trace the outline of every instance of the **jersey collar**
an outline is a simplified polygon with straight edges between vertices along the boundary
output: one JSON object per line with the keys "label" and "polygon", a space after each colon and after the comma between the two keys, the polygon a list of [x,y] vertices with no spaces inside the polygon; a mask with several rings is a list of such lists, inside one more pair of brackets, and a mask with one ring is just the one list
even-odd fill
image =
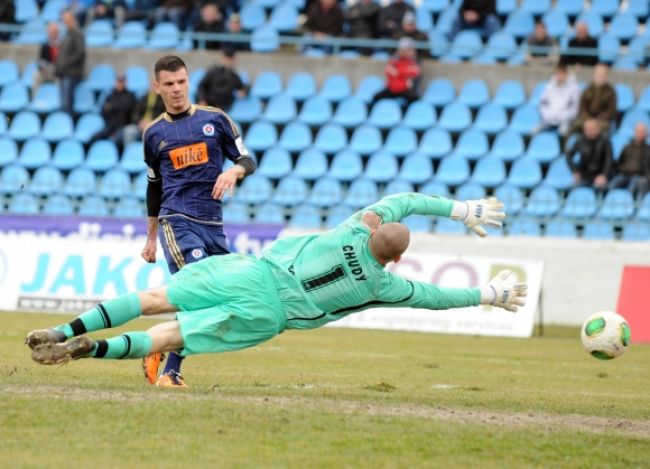
{"label": "jersey collar", "polygon": [[177,114],[171,114],[166,111],[163,115],[164,119],[169,122],[172,122],[180,120],[193,115],[196,111],[196,106],[192,103],[189,108],[185,111]]}

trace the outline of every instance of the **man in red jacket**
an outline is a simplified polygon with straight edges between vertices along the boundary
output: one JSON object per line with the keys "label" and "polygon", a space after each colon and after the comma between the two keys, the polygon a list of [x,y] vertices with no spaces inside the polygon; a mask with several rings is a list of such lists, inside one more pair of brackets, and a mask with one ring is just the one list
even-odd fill
{"label": "man in red jacket", "polygon": [[409,104],[419,98],[416,83],[422,73],[416,59],[416,53],[413,40],[404,36],[399,42],[396,56],[391,59],[385,68],[386,80],[386,88],[378,93],[374,96],[371,105],[384,98],[403,98]]}

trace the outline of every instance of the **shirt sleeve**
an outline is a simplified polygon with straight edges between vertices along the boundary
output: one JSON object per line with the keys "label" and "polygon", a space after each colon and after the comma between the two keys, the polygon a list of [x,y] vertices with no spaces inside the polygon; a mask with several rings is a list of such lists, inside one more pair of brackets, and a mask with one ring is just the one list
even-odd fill
{"label": "shirt sleeve", "polygon": [[385,277],[380,288],[379,298],[382,306],[391,307],[408,307],[435,310],[476,306],[480,304],[481,293],[479,288],[449,288],[421,282],[408,280],[386,271]]}
{"label": "shirt sleeve", "polygon": [[243,141],[243,139],[238,130],[234,122],[226,113],[219,113],[217,119],[222,134],[221,143],[224,156],[234,162],[241,158],[251,158],[251,156]]}
{"label": "shirt sleeve", "polygon": [[350,220],[358,222],[364,213],[368,211],[374,212],[381,217],[383,223],[398,222],[410,215],[441,216],[446,217],[450,217],[453,205],[453,201],[444,197],[427,195],[415,193],[406,193],[402,194],[397,194],[385,197],[373,204],[355,213]]}
{"label": "shirt sleeve", "polygon": [[158,158],[157,159],[157,154],[152,151],[150,143],[151,137],[148,132],[148,128],[144,130],[143,137],[143,146],[144,160],[147,167],[147,177],[148,181],[152,182],[156,182],[161,180],[160,168],[160,162]]}

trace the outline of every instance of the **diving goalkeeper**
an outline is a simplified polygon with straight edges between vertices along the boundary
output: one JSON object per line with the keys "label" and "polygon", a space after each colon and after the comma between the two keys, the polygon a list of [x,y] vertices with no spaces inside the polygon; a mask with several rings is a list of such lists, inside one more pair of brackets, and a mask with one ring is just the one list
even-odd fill
{"label": "diving goalkeeper", "polygon": [[[526,284],[515,282],[509,271],[502,271],[483,288],[447,288],[405,279],[384,270],[387,263],[399,260],[409,245],[409,230],[398,221],[412,214],[449,217],[460,221],[482,237],[487,235],[482,225],[500,227],[505,215],[502,204],[495,198],[459,202],[441,197],[409,193],[389,196],[358,212],[333,230],[320,234],[281,238],[270,245],[259,259],[251,255],[232,254],[210,257],[188,265],[172,276],[167,286],[122,296],[99,304],[70,322],[50,329],[34,330],[27,335],[26,341],[36,362],[50,365],[88,357],[103,359],[141,358],[151,353],[176,351],[183,355],[232,351],[254,346],[270,339],[288,329],[312,329],[365,309],[379,307],[411,307],[438,310],[489,304],[514,312],[525,303]],[[118,326],[138,317],[177,311],[176,319],[156,325],[146,331],[130,332],[104,340],[92,340],[85,333]]]}

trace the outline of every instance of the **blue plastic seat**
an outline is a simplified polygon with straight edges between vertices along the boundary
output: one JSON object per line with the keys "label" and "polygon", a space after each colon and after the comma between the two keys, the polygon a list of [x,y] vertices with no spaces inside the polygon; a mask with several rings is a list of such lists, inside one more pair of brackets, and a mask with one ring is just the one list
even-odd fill
{"label": "blue plastic seat", "polygon": [[638,24],[637,16],[629,12],[623,12],[625,13],[620,13],[614,16],[608,27],[608,33],[620,40],[627,43],[629,41],[637,34]]}
{"label": "blue plastic seat", "polygon": [[280,179],[288,174],[292,168],[291,156],[288,151],[280,147],[274,147],[269,149],[265,152],[257,169],[256,173],[269,179],[275,180]]}
{"label": "blue plastic seat", "polygon": [[328,176],[343,182],[348,182],[359,178],[363,172],[363,163],[360,155],[356,152],[350,149],[346,149],[337,153],[332,160],[328,174]]}
{"label": "blue plastic seat", "polygon": [[525,207],[524,214],[526,215],[543,218],[549,218],[555,216],[558,212],[561,205],[560,198],[556,189],[548,186],[538,186],[532,190]]}
{"label": "blue plastic seat", "polygon": [[605,196],[598,212],[598,216],[600,219],[612,222],[622,222],[632,217],[635,210],[635,205],[633,195],[626,189],[611,189]]}
{"label": "blue plastic seat", "polygon": [[420,5],[420,8],[425,11],[432,13],[441,13],[446,10],[449,6],[449,0],[423,0]]}
{"label": "blue plastic seat", "polygon": [[17,112],[25,109],[29,104],[29,93],[27,87],[22,82],[13,82],[3,86],[0,95],[0,111],[5,112]]}
{"label": "blue plastic seat", "polygon": [[318,96],[314,96],[307,99],[303,105],[298,116],[298,120],[310,126],[321,126],[329,122],[332,117],[332,106],[330,102],[322,97]]}
{"label": "blue plastic seat", "polygon": [[269,20],[269,25],[277,31],[281,33],[289,33],[295,31],[299,25],[299,18],[298,9],[290,4],[285,3],[275,6],[271,13]]}
{"label": "blue plastic seat", "polygon": [[650,221],[650,192],[644,195],[641,200],[637,212],[635,216],[635,220],[638,221],[646,222]]}
{"label": "blue plastic seat", "polygon": [[315,95],[317,91],[314,76],[308,72],[296,72],[288,80],[285,93],[297,101],[303,101]]}
{"label": "blue plastic seat", "polygon": [[585,223],[582,235],[584,239],[595,240],[614,240],[614,228],[611,223],[605,221],[599,220],[592,220]]}
{"label": "blue plastic seat", "polygon": [[469,162],[464,158],[455,155],[451,155],[442,159],[439,166],[436,171],[434,178],[435,181],[453,187],[460,185],[467,181],[470,175],[470,171]]}
{"label": "blue plastic seat", "polygon": [[259,174],[254,174],[246,178],[245,178],[238,190],[235,193],[235,198],[237,201],[252,205],[259,205],[272,199],[273,191],[273,187],[269,179]]}
{"label": "blue plastic seat", "polygon": [[106,217],[110,215],[109,207],[106,201],[101,197],[97,195],[90,195],[83,197],[79,205],[78,214],[82,216],[95,217]]}
{"label": "blue plastic seat", "polygon": [[246,123],[250,123],[258,119],[262,112],[262,103],[260,99],[249,95],[244,98],[237,98],[234,102],[228,114],[235,122]]}
{"label": "blue plastic seat", "polygon": [[630,109],[634,106],[635,100],[635,96],[633,91],[630,85],[623,83],[619,82],[613,85],[616,93],[617,101],[617,111],[624,112]]}
{"label": "blue plastic seat", "polygon": [[379,199],[377,184],[373,181],[369,179],[358,179],[353,181],[348,190],[343,201],[344,205],[357,210],[375,203]]}
{"label": "blue plastic seat", "polygon": [[422,184],[429,180],[433,175],[433,168],[431,160],[426,154],[416,152],[408,155],[403,161],[398,174],[399,179],[407,183]]}
{"label": "blue plastic seat", "polygon": [[591,12],[599,15],[607,20],[613,17],[616,13],[619,7],[619,0],[591,0]]}
{"label": "blue plastic seat", "polygon": [[147,33],[144,24],[138,21],[126,21],[119,30],[115,41],[112,46],[113,48],[122,49],[127,49],[144,48],[147,39],[146,36]]}
{"label": "blue plastic seat", "polygon": [[540,16],[551,8],[551,0],[522,0],[520,9],[535,16]]}
{"label": "blue plastic seat", "polygon": [[272,200],[275,204],[290,207],[304,203],[307,199],[309,191],[306,183],[303,179],[292,176],[288,176],[280,180],[280,181],[274,192]]}
{"label": "blue plastic seat", "polygon": [[489,90],[485,81],[481,79],[472,79],[465,82],[460,91],[457,101],[473,109],[479,108],[488,102],[490,98]]}
{"label": "blue plastic seat", "polygon": [[64,186],[64,178],[60,170],[52,166],[41,166],[34,172],[27,191],[39,197],[42,197],[61,192]]}
{"label": "blue plastic seat", "polygon": [[576,228],[573,222],[562,218],[558,218],[556,219],[550,220],[546,223],[544,235],[549,237],[562,238],[576,238],[578,237]]}
{"label": "blue plastic seat", "polygon": [[456,91],[452,82],[446,78],[438,78],[431,81],[428,85],[421,99],[439,108],[441,108],[453,102],[456,98]]}
{"label": "blue plastic seat", "polygon": [[283,88],[282,79],[279,73],[267,70],[262,72],[257,75],[249,93],[255,97],[266,100],[283,92]]}
{"label": "blue plastic seat", "polygon": [[566,198],[564,206],[560,213],[563,217],[575,219],[584,219],[589,218],[595,215],[597,210],[597,206],[596,195],[593,189],[588,187],[578,187],[571,190]]}
{"label": "blue plastic seat", "polygon": [[546,132],[541,132],[533,136],[527,149],[525,156],[536,160],[543,163],[547,163],[552,161],[560,155],[560,145],[557,133],[545,131]]}
{"label": "blue plastic seat", "polygon": [[455,191],[455,198],[458,200],[474,200],[484,198],[486,195],[486,189],[482,185],[474,183],[470,181],[457,187]]}
{"label": "blue plastic seat", "polygon": [[[68,171],[82,165],[84,161],[85,154],[83,146],[78,140],[72,138],[68,138],[60,141],[56,146],[52,158],[51,164],[56,168],[63,171]],[[139,157],[142,161],[141,147],[139,149],[140,153]]]}
{"label": "blue plastic seat", "polygon": [[552,187],[559,190],[567,190],[571,188],[573,184],[573,175],[564,156],[560,156],[560,157],[551,162],[544,179],[544,185]]}
{"label": "blue plastic seat", "polygon": [[506,182],[507,183],[523,189],[531,189],[539,184],[542,179],[542,171],[539,162],[530,158],[521,158],[514,162],[507,177]]}
{"label": "blue plastic seat", "polygon": [[326,78],[320,90],[319,95],[331,102],[337,103],[342,100],[352,95],[352,89],[348,76],[341,74],[332,74]]}
{"label": "blue plastic seat", "polygon": [[18,66],[15,62],[11,60],[0,60],[0,88],[11,83],[18,82],[20,77],[19,72]]}
{"label": "blue plastic seat", "polygon": [[337,227],[355,213],[354,209],[344,205],[334,207],[329,210],[326,219],[324,227],[327,229],[333,229]]}
{"label": "blue plastic seat", "polygon": [[362,100],[355,96],[351,96],[341,101],[338,105],[335,113],[333,117],[332,122],[347,128],[351,128],[358,127],[367,121],[367,112],[366,105]]}
{"label": "blue plastic seat", "polygon": [[46,26],[40,18],[30,20],[23,24],[17,37],[12,42],[15,44],[39,45],[44,43],[47,39],[46,30]]}
{"label": "blue plastic seat", "polygon": [[161,22],[156,24],[151,31],[149,39],[145,47],[147,49],[152,49],[156,50],[161,49],[175,49],[181,42],[181,33],[177,25],[172,22]]}
{"label": "blue plastic seat", "polygon": [[144,159],[143,152],[142,143],[138,141],[133,141],[123,150],[118,167],[129,174],[137,174],[146,171],[147,169]]}
{"label": "blue plastic seat", "polygon": [[581,22],[586,23],[589,33],[590,37],[598,37],[603,34],[604,30],[604,24],[602,16],[598,13],[592,9],[583,11],[576,19],[576,23]]}
{"label": "blue plastic seat", "polygon": [[522,135],[519,133],[510,129],[507,129],[497,134],[491,148],[489,155],[496,158],[506,161],[512,161],[522,156],[525,151],[524,141]]}
{"label": "blue plastic seat", "polygon": [[43,114],[51,113],[60,108],[61,104],[60,94],[60,90],[59,86],[53,83],[43,83],[38,89],[27,108],[32,111]]}
{"label": "blue plastic seat", "polygon": [[70,199],[70,198],[62,194],[51,194],[45,201],[43,205],[42,212],[44,215],[57,216],[68,216],[74,214],[74,205]]}
{"label": "blue plastic seat", "polygon": [[386,151],[380,151],[371,155],[367,163],[364,175],[365,178],[378,182],[387,182],[397,177],[398,171],[398,164],[395,155]]}
{"label": "blue plastic seat", "polygon": [[504,32],[498,32],[489,37],[484,53],[485,56],[499,62],[503,62],[509,59],[517,50],[517,44],[515,38],[510,33]]}
{"label": "blue plastic seat", "polygon": [[382,129],[389,129],[399,124],[402,119],[402,114],[401,109],[397,101],[392,99],[380,99],[372,108],[368,119],[368,123]]}
{"label": "blue plastic seat", "polygon": [[461,134],[456,144],[455,151],[458,155],[468,159],[469,160],[476,160],[486,155],[489,149],[489,145],[487,136],[483,131],[472,129],[468,129]]}
{"label": "blue plastic seat", "polygon": [[247,31],[252,31],[262,26],[266,21],[266,15],[263,7],[255,3],[245,3],[241,9],[240,13],[242,28]]}
{"label": "blue plastic seat", "polygon": [[21,111],[15,115],[8,129],[8,136],[17,141],[24,141],[35,137],[39,135],[41,130],[40,119],[36,113],[29,111]]}
{"label": "blue plastic seat", "polygon": [[440,235],[457,236],[463,236],[467,234],[467,231],[464,225],[458,221],[447,218],[437,218],[435,224],[435,230],[436,234]]}
{"label": "blue plastic seat", "polygon": [[72,137],[74,130],[74,125],[71,116],[64,112],[54,112],[46,117],[41,134],[43,138],[50,142],[56,142]]}
{"label": "blue plastic seat", "polygon": [[279,146],[288,151],[294,153],[300,152],[312,145],[312,136],[311,131],[307,125],[301,122],[296,121],[288,124],[283,130],[279,139]]}
{"label": "blue plastic seat", "polygon": [[10,164],[3,167],[0,173],[0,194],[13,194],[18,193],[29,184],[30,176],[26,168],[18,164]]}
{"label": "blue plastic seat", "polygon": [[290,97],[284,94],[280,94],[271,97],[266,107],[262,118],[276,124],[285,124],[296,118],[297,114],[297,109],[295,101]]}
{"label": "blue plastic seat", "polygon": [[63,193],[69,197],[78,198],[95,193],[97,190],[97,182],[95,173],[87,167],[77,167],[71,171],[66,180],[63,189]]}
{"label": "blue plastic seat", "polygon": [[522,189],[516,186],[504,184],[499,186],[495,190],[494,195],[504,204],[504,208],[509,216],[518,214],[524,209],[524,195]]}
{"label": "blue plastic seat", "polygon": [[542,21],[546,27],[548,35],[556,39],[566,34],[569,29],[569,21],[566,13],[556,6],[555,8],[549,10],[542,16]]}
{"label": "blue plastic seat", "polygon": [[542,235],[541,227],[539,223],[535,218],[529,217],[518,217],[513,219],[511,223],[508,226],[508,234],[512,236],[531,236],[538,237]]}
{"label": "blue plastic seat", "polygon": [[93,91],[88,87],[87,82],[83,82],[75,88],[73,100],[73,107],[75,112],[81,114],[92,112],[96,110],[95,96]]}
{"label": "blue plastic seat", "polygon": [[454,57],[457,57],[464,60],[471,58],[480,52],[483,47],[481,38],[478,32],[474,30],[469,29],[467,30],[461,30],[453,39],[450,48],[449,54]]}
{"label": "blue plastic seat", "polygon": [[628,0],[628,7],[626,11],[628,13],[633,14],[639,19],[646,19],[650,13],[650,6],[646,0]]}
{"label": "blue plastic seat", "polygon": [[506,177],[506,169],[503,160],[495,157],[487,157],[479,159],[473,171],[470,181],[474,183],[479,184],[485,187],[492,188],[496,187],[503,183]]}
{"label": "blue plastic seat", "polygon": [[347,135],[345,129],[339,125],[330,123],[320,128],[315,137],[314,142],[314,147],[322,151],[327,154],[334,154],[344,149],[347,145]]}
{"label": "blue plastic seat", "polygon": [[137,197],[123,197],[118,200],[113,209],[113,216],[120,218],[141,218],[146,216],[145,209],[145,205]]}
{"label": "blue plastic seat", "polygon": [[437,118],[435,108],[428,102],[422,100],[418,100],[411,103],[407,109],[402,122],[404,126],[420,131],[426,130],[434,126]]}
{"label": "blue plastic seat", "polygon": [[540,125],[541,120],[538,108],[530,103],[521,106],[515,110],[511,120],[509,128],[518,132],[523,135],[531,135],[534,130]]}
{"label": "blue plastic seat", "polygon": [[556,2],[555,8],[573,18],[574,18],[582,12],[584,8],[584,0],[563,0]]}
{"label": "blue plastic seat", "polygon": [[101,19],[97,19],[85,28],[84,34],[86,47],[91,48],[103,48],[112,46],[113,40],[113,27],[110,20]]}
{"label": "blue plastic seat", "polygon": [[248,205],[244,203],[237,201],[233,199],[228,199],[224,206],[223,211],[223,219],[224,223],[231,224],[246,224],[250,223],[251,219]]}
{"label": "blue plastic seat", "polygon": [[330,207],[338,205],[343,201],[343,193],[341,183],[337,180],[329,177],[325,177],[316,181],[308,197],[308,203],[316,207]]}
{"label": "blue plastic seat", "polygon": [[431,218],[429,217],[418,215],[411,215],[402,219],[401,223],[405,225],[411,232],[418,233],[426,233],[431,232],[433,222]]}
{"label": "blue plastic seat", "polygon": [[115,143],[110,140],[98,140],[93,143],[88,150],[85,162],[86,167],[97,173],[103,173],[113,168],[118,164],[119,158],[118,150]]}
{"label": "blue plastic seat", "polygon": [[269,122],[258,120],[253,123],[249,128],[246,134],[246,138],[245,139],[247,147],[254,152],[263,152],[277,144],[277,131],[275,126]]}
{"label": "blue plastic seat", "polygon": [[534,29],[534,19],[532,14],[522,9],[518,9],[511,13],[506,20],[503,31],[512,34],[515,38],[520,39],[526,38],[532,34]]}
{"label": "blue plastic seat", "polygon": [[132,194],[140,200],[145,202],[146,198],[147,188],[148,187],[147,172],[140,172],[135,178],[133,185],[133,190]]}
{"label": "blue plastic seat", "polygon": [[437,195],[441,197],[450,198],[450,192],[448,187],[445,183],[437,182],[434,178],[429,181],[420,187],[419,192],[424,194],[433,195]]}
{"label": "blue plastic seat", "polygon": [[99,184],[98,194],[106,199],[115,200],[128,196],[131,191],[131,180],[129,174],[123,170],[118,168],[114,168],[107,171],[102,178]]}
{"label": "blue plastic seat", "polygon": [[467,106],[456,101],[445,106],[440,116],[439,123],[440,127],[451,132],[461,132],[470,127],[472,120],[471,112]]}
{"label": "blue plastic seat", "polygon": [[112,89],[115,81],[116,71],[112,65],[104,63],[101,63],[94,66],[90,71],[85,82],[86,85],[92,90],[96,92],[100,92]]}
{"label": "blue plastic seat", "polygon": [[16,143],[13,139],[6,137],[0,137],[0,168],[3,168],[7,166],[16,162],[18,158],[18,147]]}
{"label": "blue plastic seat", "polygon": [[310,181],[318,179],[324,176],[328,170],[328,163],[326,155],[321,151],[314,148],[310,148],[303,151],[298,158],[293,173],[294,176]]}
{"label": "blue plastic seat", "polygon": [[414,130],[408,127],[402,126],[398,126],[391,129],[388,134],[383,148],[386,151],[400,157],[415,151],[418,145],[418,141],[417,136]]}
{"label": "blue plastic seat", "polygon": [[141,65],[129,65],[124,71],[126,81],[127,89],[132,92],[137,96],[141,96],[147,93],[151,87],[148,69]]}
{"label": "blue plastic seat", "polygon": [[255,210],[254,217],[254,222],[258,224],[284,224],[286,220],[285,219],[284,209],[282,206],[275,204],[271,202],[268,202],[261,205]]}
{"label": "blue plastic seat", "polygon": [[526,93],[522,83],[520,81],[512,80],[508,80],[500,83],[495,93],[493,100],[494,103],[499,105],[508,110],[514,109],[523,104],[526,100]]}
{"label": "blue plastic seat", "polygon": [[84,143],[87,143],[93,135],[104,128],[105,124],[104,120],[101,115],[94,113],[83,114],[75,126],[74,138]]}
{"label": "blue plastic seat", "polygon": [[428,155],[432,158],[436,159],[440,159],[447,155],[452,151],[453,147],[451,136],[447,130],[436,127],[435,128],[431,128],[425,132],[420,141],[418,151]]}
{"label": "blue plastic seat", "polygon": [[385,87],[385,80],[381,77],[374,75],[365,75],[361,80],[357,86],[354,96],[360,99],[365,103],[369,103],[375,95]]}
{"label": "blue plastic seat", "polygon": [[412,183],[399,178],[390,181],[385,187],[383,192],[383,196],[386,196],[401,193],[411,193],[416,191]]}
{"label": "blue plastic seat", "polygon": [[500,105],[492,102],[486,104],[481,107],[474,121],[473,128],[491,135],[498,133],[505,129],[508,124],[508,119],[505,109]]}
{"label": "blue plastic seat", "polygon": [[50,145],[47,141],[40,137],[35,137],[25,142],[20,151],[18,159],[18,164],[19,164],[30,170],[34,170],[49,163],[51,159],[51,150]]}
{"label": "blue plastic seat", "polygon": [[294,228],[311,229],[319,229],[322,225],[322,216],[320,210],[316,207],[312,205],[301,205],[294,210],[289,225]]}
{"label": "blue plastic seat", "polygon": [[39,213],[39,202],[35,195],[27,192],[20,192],[13,195],[8,206],[8,213],[22,215],[35,215]]}
{"label": "blue plastic seat", "polygon": [[277,51],[280,47],[279,36],[276,30],[269,26],[262,26],[255,29],[252,34],[250,44],[251,49],[253,52],[264,53],[269,53]]}
{"label": "blue plastic seat", "polygon": [[598,37],[598,57],[599,61],[607,63],[611,63],[615,61],[619,55],[620,45],[619,39],[609,32],[605,34]]}
{"label": "blue plastic seat", "polygon": [[[625,135],[630,139],[634,133],[634,128],[637,123],[644,123],[646,127],[650,127],[650,118],[647,111],[638,106],[636,106],[624,113],[619,126],[617,134]],[[643,102],[644,98],[644,94],[643,92],[639,99],[639,103]]]}
{"label": "blue plastic seat", "polygon": [[650,241],[650,224],[636,221],[624,223],[622,235],[622,240],[627,241],[636,241],[645,242]]}

